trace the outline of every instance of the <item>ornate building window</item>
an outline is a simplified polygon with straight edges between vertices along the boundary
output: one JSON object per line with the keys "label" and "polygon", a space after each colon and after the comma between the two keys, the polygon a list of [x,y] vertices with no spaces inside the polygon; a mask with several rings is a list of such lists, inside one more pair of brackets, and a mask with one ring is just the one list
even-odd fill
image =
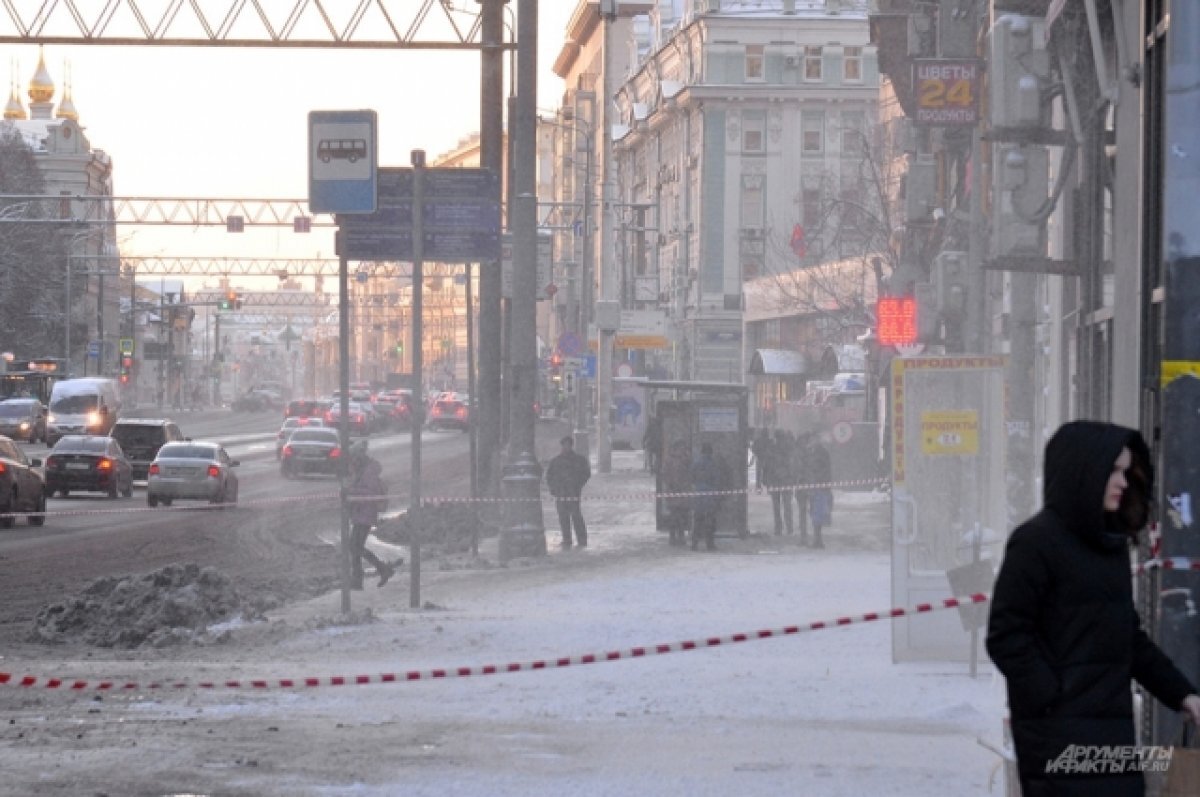
{"label": "ornate building window", "polygon": [[860,46],[845,46],[843,56],[843,79],[847,82],[862,82],[862,62],[863,48]]}
{"label": "ornate building window", "polygon": [[748,82],[763,82],[765,78],[764,60],[765,62],[765,47],[762,45],[746,45],[745,50],[745,80]]}
{"label": "ornate building window", "polygon": [[766,149],[765,144],[766,114],[762,111],[743,111],[742,139],[742,152],[749,154],[763,154]]}
{"label": "ornate building window", "polygon": [[820,46],[806,46],[804,49],[805,56],[804,61],[804,79],[807,81],[820,81],[823,77],[823,48]]}
{"label": "ornate building window", "polygon": [[803,154],[819,154],[824,152],[824,125],[825,113],[818,111],[810,111],[802,113],[801,134],[801,148]]}

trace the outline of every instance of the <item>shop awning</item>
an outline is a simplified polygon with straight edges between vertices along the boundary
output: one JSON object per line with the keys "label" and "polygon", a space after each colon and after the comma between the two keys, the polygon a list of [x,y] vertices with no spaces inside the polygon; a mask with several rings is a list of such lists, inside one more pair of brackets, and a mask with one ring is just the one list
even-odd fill
{"label": "shop awning", "polygon": [[757,349],[752,357],[748,371],[749,375],[784,376],[792,376],[805,374],[807,368],[806,358],[802,353],[790,350],[778,349]]}

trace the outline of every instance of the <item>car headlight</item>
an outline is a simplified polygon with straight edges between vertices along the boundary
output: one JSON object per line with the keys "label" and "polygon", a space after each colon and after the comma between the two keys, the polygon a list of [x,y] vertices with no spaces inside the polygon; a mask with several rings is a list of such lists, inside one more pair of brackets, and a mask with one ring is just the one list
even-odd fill
{"label": "car headlight", "polygon": [[48,415],[47,416],[47,422],[50,423],[56,423],[57,419],[55,415],[50,414]]}
{"label": "car headlight", "polygon": [[30,424],[26,421],[21,423],[19,428],[23,431],[27,430],[30,428]]}
{"label": "car headlight", "polygon": [[87,415],[87,424],[89,427],[98,425],[100,422],[100,416],[98,412],[92,412]]}

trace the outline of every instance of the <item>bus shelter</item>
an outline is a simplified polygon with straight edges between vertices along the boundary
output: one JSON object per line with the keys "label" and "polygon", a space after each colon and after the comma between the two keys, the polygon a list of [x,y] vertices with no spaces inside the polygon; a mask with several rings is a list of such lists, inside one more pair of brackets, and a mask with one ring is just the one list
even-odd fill
{"label": "bus shelter", "polygon": [[[716,529],[718,535],[743,537],[747,535],[748,407],[748,388],[743,384],[708,382],[641,380],[640,384],[645,390],[648,415],[658,423],[661,431],[653,460],[660,463],[678,440],[685,444],[693,462],[699,458],[704,443],[712,444],[715,457],[724,464],[727,481],[725,489],[737,492],[726,497],[719,511]],[[659,531],[668,529],[666,503],[660,499],[656,501],[656,527]],[[664,493],[662,470],[660,466],[656,470],[656,493]]]}

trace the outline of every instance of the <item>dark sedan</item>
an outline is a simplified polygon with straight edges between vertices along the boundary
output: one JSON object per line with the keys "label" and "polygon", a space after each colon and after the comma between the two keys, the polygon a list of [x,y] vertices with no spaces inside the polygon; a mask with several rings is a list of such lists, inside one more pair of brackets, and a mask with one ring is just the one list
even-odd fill
{"label": "dark sedan", "polygon": [[59,439],[47,458],[45,465],[46,490],[48,495],[58,493],[65,497],[72,491],[105,492],[111,498],[133,496],[133,476],[132,465],[117,442],[110,437],[75,435],[68,435]]}
{"label": "dark sedan", "polygon": [[4,435],[16,440],[23,440],[31,443],[41,440],[46,441],[46,423],[47,409],[37,398],[12,398],[0,402],[0,435]]}
{"label": "dark sedan", "polygon": [[43,476],[36,470],[42,463],[39,459],[28,460],[20,446],[9,438],[0,436],[0,528],[11,528],[20,513],[40,513],[26,515],[30,526],[41,526],[45,523],[46,494]]}
{"label": "dark sedan", "polygon": [[312,473],[338,475],[343,456],[338,430],[331,428],[301,428],[292,433],[287,443],[282,449],[281,474],[286,478],[293,478],[301,474]]}

